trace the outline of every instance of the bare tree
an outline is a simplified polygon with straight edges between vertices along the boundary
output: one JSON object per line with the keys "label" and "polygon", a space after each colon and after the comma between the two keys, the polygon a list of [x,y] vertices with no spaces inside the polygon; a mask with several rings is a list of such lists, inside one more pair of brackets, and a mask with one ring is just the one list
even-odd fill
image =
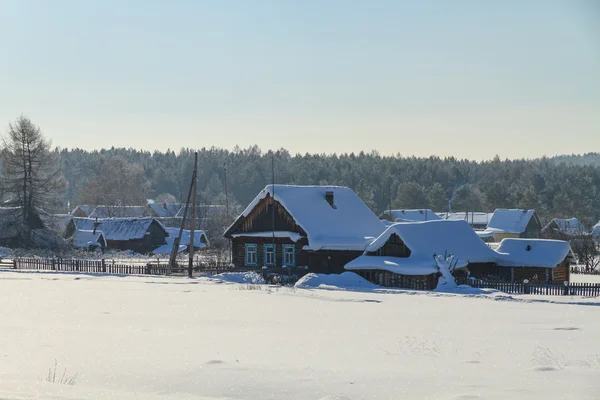
{"label": "bare tree", "polygon": [[64,188],[65,184],[56,155],[51,149],[51,142],[44,137],[38,126],[34,125],[29,118],[21,116],[15,122],[10,124],[6,136],[2,138],[2,147],[1,151],[3,172],[1,180],[4,194],[9,199],[6,205],[17,207],[24,225],[29,225],[33,217],[37,214],[36,208],[43,208],[55,206],[58,191]]}
{"label": "bare tree", "polygon": [[[129,163],[124,159],[120,157],[107,157],[98,167],[96,173],[96,177],[91,180],[83,194],[83,202],[89,204],[100,205],[107,206],[110,214],[112,209],[116,210],[120,207],[125,206],[140,206],[145,205],[147,201],[148,183],[144,175],[144,171],[141,165]],[[119,215],[109,215],[110,216],[121,216]]]}
{"label": "bare tree", "polygon": [[600,266],[600,251],[591,236],[587,236],[589,237],[575,239],[571,240],[571,245],[574,252],[577,256],[579,263],[585,265],[585,272],[594,272],[597,267]]}

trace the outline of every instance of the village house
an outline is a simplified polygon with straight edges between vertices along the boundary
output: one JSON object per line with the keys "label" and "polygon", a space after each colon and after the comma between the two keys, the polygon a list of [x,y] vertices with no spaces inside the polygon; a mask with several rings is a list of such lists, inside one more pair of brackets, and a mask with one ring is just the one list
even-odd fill
{"label": "village house", "polygon": [[379,217],[380,219],[395,222],[423,221],[434,220],[440,220],[441,218],[435,213],[429,209],[392,209],[391,211],[388,209],[383,212]]}
{"label": "village house", "polygon": [[585,237],[589,237],[590,232],[586,230],[585,226],[576,218],[564,219],[554,218],[541,230],[542,237],[550,239],[564,240],[568,240]]}
{"label": "village house", "polygon": [[368,280],[379,285],[406,288],[432,289],[436,287],[439,271],[434,255],[454,256],[456,276],[470,276],[476,278],[520,282],[524,279],[532,279],[541,282],[561,282],[569,280],[569,265],[575,261],[568,243],[563,241],[532,239],[504,239],[495,251],[481,240],[465,220],[442,220],[435,221],[408,223],[398,223],[391,226],[368,246],[363,254],[346,265],[345,269],[356,273]]}
{"label": "village house", "polygon": [[148,215],[152,217],[163,218],[172,218],[177,216],[178,212],[186,205],[177,203],[149,203],[147,207],[148,207]]}
{"label": "village house", "polygon": [[111,206],[101,205],[95,207],[93,211],[89,214],[88,218],[101,218],[99,219],[108,218],[140,218],[148,216],[148,211],[146,206]]}
{"label": "village house", "polygon": [[88,205],[77,205],[71,212],[72,217],[87,218],[92,213],[95,207],[96,206]]}
{"label": "village house", "polygon": [[95,233],[99,230],[103,233],[106,243],[107,249],[130,250],[142,254],[147,254],[166,243],[167,232],[164,226],[154,218],[113,218],[103,219],[81,218],[74,218],[67,230],[67,238],[74,236],[76,230],[80,230],[91,231]]}
{"label": "village house", "polygon": [[73,234],[71,238],[71,242],[73,246],[91,251],[98,249],[103,250],[107,247],[107,243],[104,236],[103,232],[99,230],[94,231],[92,230],[80,230],[76,229]]}
{"label": "village house", "polygon": [[256,197],[226,231],[224,236],[232,241],[232,262],[236,267],[306,268],[309,272],[328,273],[341,273],[346,263],[362,254],[367,245],[384,231],[385,227],[376,216],[350,188],[335,186],[310,186],[268,185]]}
{"label": "village house", "polygon": [[[168,255],[171,253],[175,239],[179,234],[180,228],[166,227],[167,234],[166,244],[159,247],[153,250],[152,253],[156,255]],[[202,230],[194,230],[194,250],[201,250],[206,248],[209,244],[206,233]],[[191,234],[191,230],[184,229],[179,244],[178,252],[184,252],[189,250]]]}
{"label": "village house", "polygon": [[452,220],[464,220],[468,222],[471,227],[475,230],[485,230],[493,214],[494,213],[480,212],[442,212],[436,213],[441,219]]}
{"label": "village house", "polygon": [[499,242],[505,238],[540,238],[542,226],[538,216],[535,210],[509,209],[496,209],[493,214],[485,230],[476,232],[484,241],[495,242]]}

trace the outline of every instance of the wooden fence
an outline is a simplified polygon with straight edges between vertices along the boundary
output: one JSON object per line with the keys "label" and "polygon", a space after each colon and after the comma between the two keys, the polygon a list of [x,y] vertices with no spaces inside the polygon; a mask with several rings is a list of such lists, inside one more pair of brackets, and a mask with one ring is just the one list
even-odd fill
{"label": "wooden fence", "polygon": [[[168,266],[166,262],[162,263],[156,261],[144,263],[137,262],[127,263],[101,259],[70,259],[48,258],[17,258],[12,261],[12,268],[20,270],[30,270],[90,273],[152,275],[167,275]],[[196,274],[217,274],[225,272],[240,271],[252,271],[258,269],[253,269],[231,268],[230,263],[220,263],[216,262],[207,264],[205,263],[194,265],[193,269]],[[188,268],[186,264],[183,266],[172,268],[171,273],[176,274],[187,273]]]}
{"label": "wooden fence", "polygon": [[498,282],[475,280],[466,280],[458,282],[460,284],[465,284],[475,288],[494,289],[511,294],[553,295],[566,295],[592,297],[600,296],[600,284],[580,283],[569,283],[568,285],[560,284],[532,283]]}

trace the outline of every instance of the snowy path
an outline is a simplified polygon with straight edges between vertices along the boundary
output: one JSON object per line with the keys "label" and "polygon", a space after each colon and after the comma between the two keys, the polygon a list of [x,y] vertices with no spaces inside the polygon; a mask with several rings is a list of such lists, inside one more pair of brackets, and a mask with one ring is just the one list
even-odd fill
{"label": "snowy path", "polygon": [[[584,305],[515,301],[504,295],[496,300],[440,294],[388,294],[296,289],[247,290],[255,286],[212,283],[206,280],[138,277],[97,277],[82,275],[0,272],[0,330],[3,339],[0,363],[0,399],[88,399],[107,398],[140,399],[369,399],[600,399],[600,300],[586,300]],[[59,369],[78,374],[75,387],[38,382],[57,359]]]}

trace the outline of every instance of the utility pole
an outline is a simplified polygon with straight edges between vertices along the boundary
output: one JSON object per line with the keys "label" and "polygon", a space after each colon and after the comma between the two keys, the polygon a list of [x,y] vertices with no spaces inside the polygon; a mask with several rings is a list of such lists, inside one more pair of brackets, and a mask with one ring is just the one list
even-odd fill
{"label": "utility pole", "polygon": [[[224,180],[225,190],[226,212],[226,220],[230,222],[229,205],[228,194],[227,173],[227,163],[225,160],[224,167]],[[230,264],[232,263],[232,256],[230,247],[231,243],[231,242],[228,238],[227,241],[227,250],[229,254]]]}
{"label": "utility pole", "polygon": [[197,179],[197,164],[198,154],[199,153],[195,152],[194,166],[194,170],[192,180],[192,197],[191,201],[192,207],[190,217],[190,227],[189,250],[188,273],[188,277],[191,278],[193,273],[194,249],[194,243],[195,225],[196,221],[195,217],[196,205]]}
{"label": "utility pole", "polygon": [[[183,216],[178,235],[174,240],[174,241],[167,267],[167,275],[171,275],[172,269],[176,264],[176,260],[183,231],[185,223],[188,213],[189,205],[193,189],[193,185],[196,172],[194,169],[193,178],[189,190],[185,206]],[[197,158],[197,152],[196,155]]]}

